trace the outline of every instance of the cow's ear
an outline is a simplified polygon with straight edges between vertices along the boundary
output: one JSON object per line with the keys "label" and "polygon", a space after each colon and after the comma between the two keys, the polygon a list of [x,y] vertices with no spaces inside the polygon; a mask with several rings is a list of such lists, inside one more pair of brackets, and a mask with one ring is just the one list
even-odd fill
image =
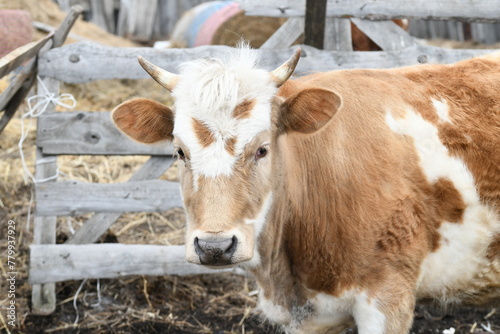
{"label": "cow's ear", "polygon": [[116,126],[123,132],[134,140],[145,143],[153,143],[165,140],[172,140],[172,134],[174,122],[174,115],[171,109],[159,103],[152,100],[141,98],[136,98],[125,102],[116,107],[112,112],[111,117]]}
{"label": "cow's ear", "polygon": [[332,117],[337,111],[341,104],[341,98],[335,93],[329,90],[318,88],[308,88],[300,91],[286,100],[281,107],[281,119],[279,120],[286,131],[295,131],[303,133],[312,133],[323,127]]}

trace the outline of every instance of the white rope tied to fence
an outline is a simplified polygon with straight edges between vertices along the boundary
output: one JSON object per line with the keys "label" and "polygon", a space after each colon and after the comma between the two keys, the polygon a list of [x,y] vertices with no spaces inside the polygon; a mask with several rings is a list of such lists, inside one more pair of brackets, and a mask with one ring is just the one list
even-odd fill
{"label": "white rope tied to fence", "polygon": [[[22,166],[24,172],[23,177],[26,183],[28,177],[34,184],[41,183],[56,179],[59,174],[59,168],[57,168],[55,175],[37,180],[27,167],[26,161],[23,149],[23,144],[30,132],[32,125],[33,119],[43,114],[51,103],[67,108],[71,109],[76,106],[76,99],[70,94],[64,94],[56,96],[56,93],[50,93],[41,78],[37,74],[37,79],[38,83],[43,90],[43,93],[32,96],[26,99],[28,106],[28,111],[21,116],[21,137],[18,144],[19,153],[21,158]],[[28,231],[30,227],[31,210],[34,194],[31,190],[30,201],[28,211],[26,227]],[[36,165],[52,162],[54,158],[52,157],[48,157],[37,160],[35,164]],[[24,123],[26,118],[29,118],[29,122],[26,128]],[[70,104],[61,101],[69,100]],[[37,100],[40,100],[33,105],[33,102]]]}
{"label": "white rope tied to fence", "polygon": [[[38,83],[43,90],[43,93],[32,96],[26,99],[29,109],[21,118],[21,137],[18,146],[22,163],[24,174],[23,176],[26,182],[27,177],[31,179],[33,183],[41,183],[56,179],[59,174],[59,168],[57,168],[55,175],[41,179],[36,179],[32,173],[29,170],[27,166],[23,150],[23,144],[28,136],[32,126],[33,119],[38,117],[43,114],[51,103],[65,108],[72,109],[76,106],[76,100],[72,95],[67,93],[59,95],[49,92],[46,86],[39,76],[37,76]],[[51,162],[51,158],[43,158],[36,162],[37,165],[45,163]],[[24,122],[26,118],[30,119],[26,128]],[[70,100],[68,103],[62,102]],[[36,100],[37,102],[33,105]]]}

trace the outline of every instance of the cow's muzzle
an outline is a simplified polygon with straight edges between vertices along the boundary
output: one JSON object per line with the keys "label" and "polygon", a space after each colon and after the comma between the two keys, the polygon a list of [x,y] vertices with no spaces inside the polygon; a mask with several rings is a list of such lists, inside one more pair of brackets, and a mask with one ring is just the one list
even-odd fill
{"label": "cow's muzzle", "polygon": [[200,239],[197,237],[195,237],[194,242],[194,247],[196,252],[199,257],[201,264],[211,266],[226,266],[232,264],[232,258],[237,248],[238,240],[236,236],[234,236],[231,238],[220,240],[210,240]]}

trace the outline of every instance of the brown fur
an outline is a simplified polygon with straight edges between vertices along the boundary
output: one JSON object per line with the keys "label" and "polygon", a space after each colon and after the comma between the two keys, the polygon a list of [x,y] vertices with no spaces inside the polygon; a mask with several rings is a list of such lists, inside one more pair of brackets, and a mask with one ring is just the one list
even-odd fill
{"label": "brown fur", "polygon": [[146,143],[154,143],[163,140],[172,140],[173,122],[173,112],[167,107],[157,102],[150,100],[141,98],[137,98],[125,102],[115,108],[112,113],[112,119],[118,127],[126,134],[135,140]]}
{"label": "brown fur", "polygon": [[245,100],[238,105],[237,105],[233,111],[233,117],[238,119],[242,119],[249,118],[251,115],[251,111],[254,107],[256,102],[256,100]]}
{"label": "brown fur", "polygon": [[228,138],[225,143],[225,148],[229,153],[230,154],[234,156],[235,154],[235,147],[237,139],[234,137],[230,137],[232,138]]}
{"label": "brown fur", "polygon": [[194,131],[201,146],[203,147],[207,147],[211,145],[211,144],[215,142],[215,140],[214,136],[212,132],[205,124],[198,120],[193,118],[192,122]]}

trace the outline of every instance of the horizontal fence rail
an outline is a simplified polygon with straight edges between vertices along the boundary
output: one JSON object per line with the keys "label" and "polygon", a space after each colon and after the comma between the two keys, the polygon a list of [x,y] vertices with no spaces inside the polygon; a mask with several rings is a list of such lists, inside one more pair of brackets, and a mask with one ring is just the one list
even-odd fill
{"label": "horizontal fence rail", "polygon": [[134,245],[112,244],[70,245],[30,245],[30,259],[29,284],[37,284],[94,278],[113,278],[131,275],[147,275],[152,276],[210,274],[224,272],[231,272],[244,275],[243,269],[222,269],[216,270],[189,263],[185,260],[185,246]]}
{"label": "horizontal fence rail", "polygon": [[36,214],[40,216],[50,216],[75,215],[92,212],[158,212],[177,207],[183,207],[178,182],[173,182],[162,180],[144,180],[142,181],[130,181],[122,183],[102,184],[67,181],[48,183],[40,183],[35,185],[35,191],[37,200],[36,207]]}
{"label": "horizontal fence rail", "polygon": [[[80,42],[49,51],[39,60],[39,74],[69,83],[83,83],[95,80],[114,79],[140,79],[150,77],[141,67],[136,59],[140,55],[157,65],[169,71],[176,72],[179,65],[186,61],[207,57],[225,57],[230,48],[222,46],[205,46],[189,49],[174,49],[162,50],[147,48],[118,48],[103,46],[96,43]],[[299,75],[308,73],[342,69],[363,68],[386,68],[407,66],[424,62],[431,63],[450,63],[492,52],[488,50],[459,50],[445,49],[422,45],[412,45],[398,51],[381,52],[354,52],[319,50],[310,46],[300,45],[303,50],[303,54],[297,66],[295,73]],[[298,46],[294,46],[286,49],[262,49],[254,50],[262,60],[264,68],[272,70],[279,66],[289,58]],[[76,63],[73,59],[79,59]]]}
{"label": "horizontal fence rail", "polygon": [[[394,0],[327,0],[327,17],[347,18],[354,17],[365,19],[382,20],[401,18],[437,20],[449,20],[475,22],[500,22],[500,0],[441,0],[437,1],[417,0],[408,1]],[[280,0],[276,1],[260,0],[239,0],[240,6],[245,11],[247,15],[284,17],[305,16],[305,8],[306,0]]]}
{"label": "horizontal fence rail", "polygon": [[171,143],[167,142],[163,142],[155,144],[142,144],[131,139],[118,130],[111,120],[110,112],[63,112],[59,113],[43,114],[39,117],[36,142],[44,154],[64,155],[173,155],[173,147]]}

